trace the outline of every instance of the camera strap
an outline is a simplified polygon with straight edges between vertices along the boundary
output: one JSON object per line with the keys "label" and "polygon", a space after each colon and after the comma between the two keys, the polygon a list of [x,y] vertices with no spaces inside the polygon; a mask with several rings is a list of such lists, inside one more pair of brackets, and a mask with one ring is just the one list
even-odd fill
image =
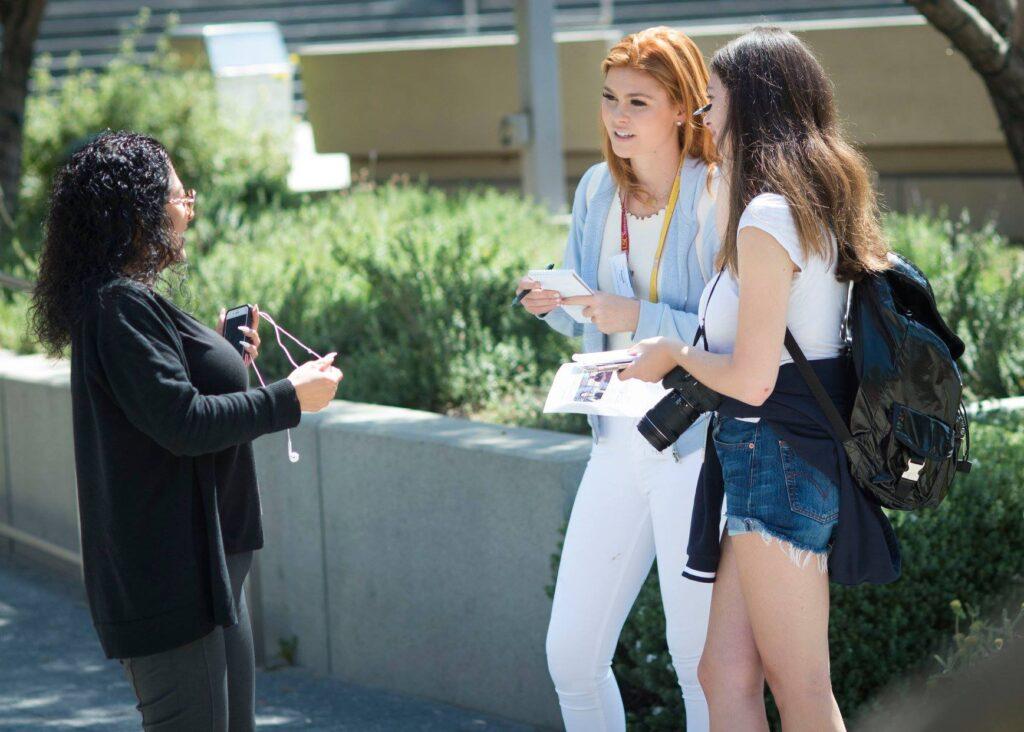
{"label": "camera strap", "polygon": [[724,267],[716,277],[704,306],[704,312],[700,319],[698,327],[692,345],[697,346],[700,341],[703,341],[703,346],[705,351],[710,351],[706,334],[705,322],[707,310],[709,306],[715,290],[724,272]]}
{"label": "camera strap", "polygon": [[[267,320],[275,330],[275,336],[277,343],[293,367],[298,369],[298,365],[281,339],[282,334],[296,343],[309,354],[318,360],[322,357],[277,323],[268,313],[260,311],[259,316]],[[299,461],[300,455],[293,449],[290,430],[286,429],[289,462],[295,463]],[[254,360],[249,359],[261,385],[265,388],[266,384]]]}

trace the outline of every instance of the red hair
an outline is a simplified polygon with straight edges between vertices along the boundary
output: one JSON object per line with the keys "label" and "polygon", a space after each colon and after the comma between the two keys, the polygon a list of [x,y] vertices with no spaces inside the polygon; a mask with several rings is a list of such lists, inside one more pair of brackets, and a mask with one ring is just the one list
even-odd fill
{"label": "red hair", "polygon": [[[716,149],[709,130],[689,113],[706,104],[709,73],[702,55],[694,42],[682,32],[665,26],[658,26],[626,36],[611,49],[602,63],[602,73],[606,75],[612,68],[628,68],[640,70],[650,75],[665,89],[672,103],[683,108],[687,114],[685,121],[677,130],[682,155],[698,158],[710,166],[717,161]],[[628,159],[619,158],[613,151],[608,133],[602,124],[602,151],[612,176],[619,188],[630,196],[645,200],[649,199],[650,193],[642,188]]]}

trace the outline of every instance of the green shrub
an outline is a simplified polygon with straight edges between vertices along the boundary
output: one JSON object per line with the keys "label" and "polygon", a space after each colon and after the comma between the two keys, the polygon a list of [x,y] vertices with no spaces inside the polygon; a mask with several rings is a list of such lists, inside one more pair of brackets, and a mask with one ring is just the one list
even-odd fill
{"label": "green shrub", "polygon": [[990,225],[978,230],[971,230],[966,215],[957,221],[935,219],[922,216],[890,216],[887,222],[889,233],[895,249],[911,258],[927,275],[933,287],[940,310],[950,326],[964,340],[966,351],[960,363],[968,398],[999,398],[1024,394],[1024,285],[1024,256]]}
{"label": "green shrub", "polygon": [[[938,509],[890,514],[902,547],[904,565],[901,579],[891,586],[832,587],[830,638],[834,692],[846,717],[855,716],[884,686],[908,673],[927,669],[957,629],[948,609],[954,599],[986,611],[1007,585],[1024,575],[1024,416],[997,415],[980,420],[973,430],[975,467],[969,475],[958,477],[949,496]],[[616,673],[629,707],[632,730],[678,729],[684,712],[664,639],[664,623],[656,577],[650,577],[622,634],[616,655]]]}
{"label": "green shrub", "polygon": [[[317,352],[337,351],[346,376],[340,394],[343,398],[458,414],[501,413],[522,389],[538,392],[572,350],[573,344],[509,305],[516,281],[529,266],[560,246],[561,232],[549,224],[543,211],[516,198],[486,191],[449,195],[419,186],[389,185],[330,196],[291,211],[272,211],[254,218],[242,232],[217,244],[191,266],[186,302],[207,322],[213,322],[218,307],[254,301]],[[272,328],[261,329],[266,342],[259,365],[267,376],[283,376],[290,368],[280,350],[270,342]],[[545,425],[534,402],[528,421]],[[302,349],[291,348],[298,360]]]}
{"label": "green shrub", "polygon": [[[201,249],[243,226],[250,211],[287,200],[287,161],[284,149],[267,135],[254,132],[218,113],[212,78],[207,71],[183,68],[177,55],[171,52],[167,36],[162,38],[155,53],[142,61],[136,60],[135,37],[148,22],[148,12],[142,11],[134,30],[125,36],[119,52],[102,73],[76,69],[56,84],[49,72],[46,57],[39,60],[33,73],[34,92],[27,101],[20,208],[16,224],[17,238],[29,256],[37,252],[53,174],[73,150],[104,129],[128,129],[153,136],[167,147],[184,186],[196,188],[199,195],[195,239]],[[0,263],[10,265],[11,251],[0,252]]]}
{"label": "green shrub", "polygon": [[20,353],[30,353],[40,350],[38,345],[32,337],[28,334],[26,325],[29,302],[28,294],[7,292],[0,289],[0,348]]}
{"label": "green shrub", "polygon": [[929,685],[938,686],[955,680],[957,674],[1001,652],[1010,644],[1018,642],[1024,635],[1024,605],[1018,604],[1013,614],[1006,608],[1002,609],[997,622],[987,619],[978,608],[955,599],[949,603],[954,620],[954,635],[945,653],[934,655],[940,669],[929,678]]}

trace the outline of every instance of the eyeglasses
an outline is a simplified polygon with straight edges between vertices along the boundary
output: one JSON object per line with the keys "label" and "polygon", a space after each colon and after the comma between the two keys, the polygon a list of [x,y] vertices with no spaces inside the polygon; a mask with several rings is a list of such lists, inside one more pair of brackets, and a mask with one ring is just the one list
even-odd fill
{"label": "eyeglasses", "polygon": [[692,117],[701,117],[712,109],[712,103],[709,103],[692,112]]}
{"label": "eyeglasses", "polygon": [[167,202],[171,204],[183,204],[187,211],[190,219],[194,217],[195,206],[197,195],[195,189],[190,189],[186,191],[184,196],[171,198]]}

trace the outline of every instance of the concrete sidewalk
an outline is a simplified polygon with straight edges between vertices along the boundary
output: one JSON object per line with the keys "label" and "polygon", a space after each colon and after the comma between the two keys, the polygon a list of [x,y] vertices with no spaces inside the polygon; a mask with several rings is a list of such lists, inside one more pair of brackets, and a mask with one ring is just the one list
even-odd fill
{"label": "concrete sidewalk", "polygon": [[[0,554],[0,730],[79,729],[106,730],[137,730],[141,727],[131,691],[118,663],[104,658],[91,624],[81,585]],[[257,727],[267,730],[286,729],[370,731],[399,730],[437,731],[472,730],[527,732],[534,728],[486,717],[461,709],[354,686],[332,679],[316,677],[298,668],[257,673]]]}

